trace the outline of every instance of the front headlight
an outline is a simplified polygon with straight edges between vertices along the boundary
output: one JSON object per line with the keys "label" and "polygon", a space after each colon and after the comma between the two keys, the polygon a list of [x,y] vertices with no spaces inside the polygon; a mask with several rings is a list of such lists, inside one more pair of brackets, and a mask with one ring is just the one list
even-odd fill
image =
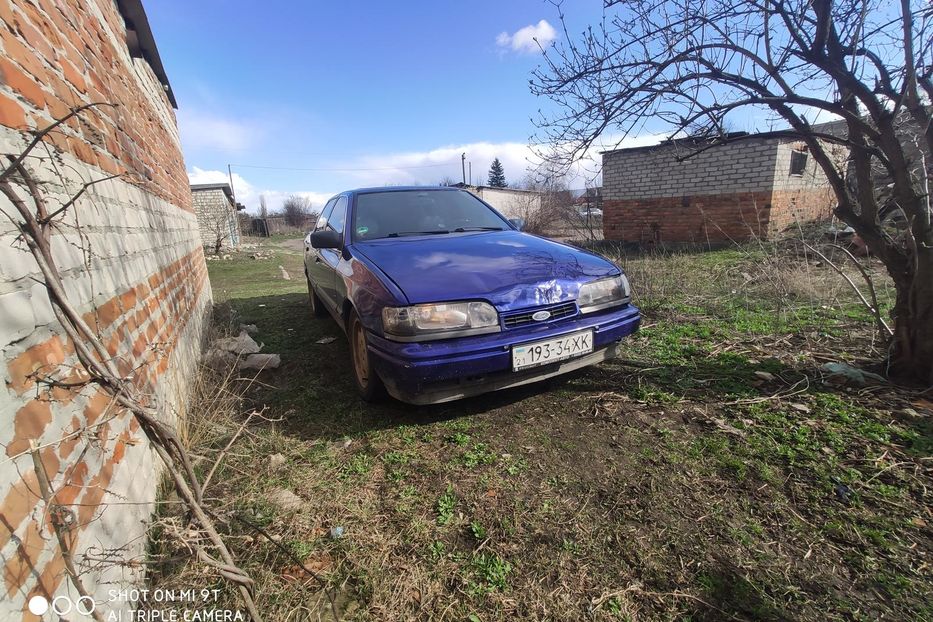
{"label": "front headlight", "polygon": [[628,281],[624,274],[613,277],[599,280],[582,285],[578,296],[577,303],[581,313],[586,314],[628,302],[630,298],[630,290]]}
{"label": "front headlight", "polygon": [[395,308],[384,308],[382,314],[384,331],[389,338],[401,341],[411,341],[437,339],[492,333],[500,331],[498,315],[494,307],[487,302],[455,302],[451,303],[425,304]]}

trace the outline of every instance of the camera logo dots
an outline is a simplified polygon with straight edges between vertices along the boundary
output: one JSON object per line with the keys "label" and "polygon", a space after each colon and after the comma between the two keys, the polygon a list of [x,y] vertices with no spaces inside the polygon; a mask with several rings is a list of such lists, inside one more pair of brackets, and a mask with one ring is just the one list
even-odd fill
{"label": "camera logo dots", "polygon": [[49,610],[49,602],[45,597],[38,595],[31,598],[28,603],[28,610],[35,615],[43,615]]}
{"label": "camera logo dots", "polygon": [[96,604],[90,596],[82,596],[73,601],[72,599],[63,595],[57,596],[50,602],[46,597],[39,595],[35,595],[28,602],[28,610],[35,615],[43,615],[50,610],[57,615],[66,615],[74,612],[80,615],[87,616],[91,616],[94,612],[96,608]]}

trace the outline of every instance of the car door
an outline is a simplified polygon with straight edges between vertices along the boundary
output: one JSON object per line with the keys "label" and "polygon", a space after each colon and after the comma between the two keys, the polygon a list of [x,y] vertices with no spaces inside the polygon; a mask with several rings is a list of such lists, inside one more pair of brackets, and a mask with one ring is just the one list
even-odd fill
{"label": "car door", "polygon": [[[321,255],[322,249],[316,249],[311,247],[310,238],[310,233],[305,240],[305,256],[304,260],[306,273],[310,282],[320,298],[322,294],[328,277],[326,265]],[[319,217],[312,232],[324,229],[337,201],[336,197],[326,204]]]}
{"label": "car door", "polygon": [[[336,290],[337,268],[342,256],[342,248],[337,249],[318,249],[323,278],[318,294],[329,308],[336,310],[338,301]],[[335,232],[343,240],[347,214],[348,200],[346,196],[339,196],[323,228]]]}

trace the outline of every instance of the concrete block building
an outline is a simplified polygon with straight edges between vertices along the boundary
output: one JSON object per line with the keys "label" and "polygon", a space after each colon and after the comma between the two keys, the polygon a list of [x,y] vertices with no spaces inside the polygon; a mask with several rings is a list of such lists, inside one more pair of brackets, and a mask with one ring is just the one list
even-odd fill
{"label": "concrete block building", "polygon": [[[603,225],[605,238],[633,243],[722,245],[757,238],[767,238],[797,223],[828,218],[835,204],[834,195],[825,177],[803,142],[775,133],[752,135],[732,135],[734,141],[703,150],[705,144],[690,140],[668,141],[658,145],[603,152]],[[680,159],[698,150],[696,155]]]}
{"label": "concrete block building", "polygon": [[222,247],[237,247],[240,243],[240,230],[236,204],[233,197],[231,185],[223,183],[191,185],[192,199],[200,230],[203,246],[214,252],[219,252]]}
{"label": "concrete block building", "polygon": [[[24,165],[39,182],[49,211],[64,205],[86,182],[119,176],[92,186],[58,218],[50,242],[68,297],[111,354],[114,366],[132,380],[170,426],[183,417],[187,390],[196,373],[211,292],[174,114],[175,101],[140,0],[0,0],[0,154],[20,154],[36,132],[87,102],[108,102],[118,105],[90,108],[49,135]],[[34,441],[42,467],[49,478],[56,515],[68,516],[67,533],[81,580],[101,610],[126,610],[133,604],[108,598],[109,591],[139,583],[143,566],[101,563],[102,556],[125,562],[145,559],[146,530],[159,482],[159,461],[133,417],[114,405],[108,392],[94,384],[84,385],[74,346],[55,317],[35,259],[16,235],[20,216],[9,199],[0,194],[0,301],[0,563],[3,567],[0,602],[1,620],[39,620],[26,604],[34,597],[58,601],[60,611],[78,596],[66,573],[63,557],[49,519],[51,506],[40,495],[39,472],[29,452]],[[22,197],[29,197],[23,182],[13,177],[13,188]]]}

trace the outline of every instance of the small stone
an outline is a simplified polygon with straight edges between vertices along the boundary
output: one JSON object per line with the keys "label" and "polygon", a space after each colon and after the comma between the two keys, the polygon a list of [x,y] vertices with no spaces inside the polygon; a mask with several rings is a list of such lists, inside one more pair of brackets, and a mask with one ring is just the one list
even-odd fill
{"label": "small stone", "polygon": [[204,356],[203,363],[209,367],[216,370],[224,370],[229,369],[237,364],[237,355],[229,351],[217,348],[211,348]]}
{"label": "small stone", "polygon": [[235,354],[246,355],[260,352],[261,346],[254,341],[244,330],[236,337],[230,337],[218,339],[214,342],[213,347],[219,349],[228,351]]}
{"label": "small stone", "polygon": [[346,438],[347,439],[338,440],[331,443],[331,447],[336,450],[347,449],[352,443],[352,439]]}
{"label": "small stone", "polygon": [[768,372],[764,371],[754,371],[754,375],[763,380],[768,381],[772,381],[776,378],[774,375]]}
{"label": "small stone", "polygon": [[315,342],[317,344],[328,344],[333,342],[337,339],[336,338],[331,336],[329,337],[324,337],[320,339]]}
{"label": "small stone", "polygon": [[302,499],[292,492],[283,488],[275,488],[266,496],[269,502],[283,510],[290,511],[299,509],[303,504]]}
{"label": "small stone", "polygon": [[800,403],[790,403],[790,407],[800,412],[805,413],[809,413],[811,409],[804,404]]}
{"label": "small stone", "polygon": [[286,464],[287,460],[283,454],[279,453],[271,454],[268,459],[270,468],[274,470],[278,470]]}
{"label": "small stone", "polygon": [[254,353],[247,356],[239,361],[238,369],[250,369],[260,371],[264,369],[273,369],[278,368],[281,364],[281,358],[279,354],[271,353]]}

